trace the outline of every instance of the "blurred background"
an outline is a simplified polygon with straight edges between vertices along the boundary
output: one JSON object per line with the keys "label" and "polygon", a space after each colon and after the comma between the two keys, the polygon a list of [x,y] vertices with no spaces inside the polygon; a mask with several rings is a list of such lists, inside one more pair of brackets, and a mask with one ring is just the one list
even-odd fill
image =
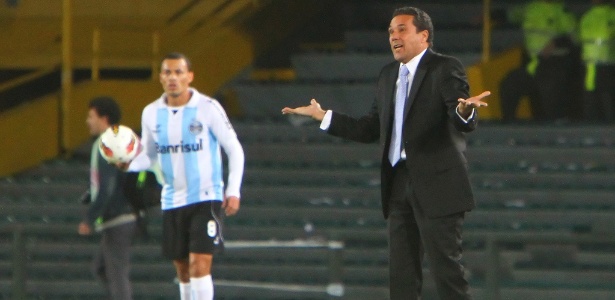
{"label": "blurred background", "polygon": [[[457,57],[465,65],[472,96],[490,89],[489,106],[481,109],[479,128],[467,135],[470,172],[478,207],[466,217],[463,258],[475,299],[615,299],[615,130],[610,119],[585,115],[588,63],[580,20],[597,3],[587,0],[558,1],[575,20],[572,30],[556,33],[570,39],[571,73],[540,67],[534,77],[571,74],[545,92],[548,80],[529,83],[549,95],[561,95],[540,110],[532,100],[533,92],[521,95],[507,116],[499,89],[510,73],[546,56],[528,51],[527,35],[533,31],[524,21],[530,1],[478,0],[385,1],[324,0],[5,0],[0,3],[0,138],[4,142],[0,154],[0,299],[103,299],[103,291],[89,271],[90,259],[97,245],[96,238],[76,235],[83,208],[77,198],[89,187],[89,157],[91,142],[85,121],[89,99],[106,94],[117,99],[123,111],[122,123],[139,131],[142,108],[163,93],[157,76],[161,58],[168,52],[179,51],[190,57],[195,75],[194,88],[219,100],[228,113],[247,155],[240,215],[225,220],[226,251],[215,258],[213,273],[217,299],[388,299],[388,263],[386,225],[380,210],[378,145],[361,145],[329,137],[311,119],[280,115],[281,107],[306,105],[314,97],[325,107],[360,117],[370,108],[380,67],[392,61],[387,30],[394,8],[411,4],[428,12],[434,23],[434,51]],[[150,213],[150,238],[134,243],[132,277],[135,299],[174,299],[178,296],[172,264],[161,257],[159,212]],[[438,299],[426,265],[424,299]],[[522,90],[530,85],[524,81],[513,81]]]}

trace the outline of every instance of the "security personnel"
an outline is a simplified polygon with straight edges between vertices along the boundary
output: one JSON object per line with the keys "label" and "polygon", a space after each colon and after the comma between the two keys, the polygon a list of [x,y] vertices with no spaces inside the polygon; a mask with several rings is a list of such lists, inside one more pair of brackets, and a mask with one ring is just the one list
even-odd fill
{"label": "security personnel", "polygon": [[525,48],[524,63],[521,67],[510,72],[501,82],[500,93],[500,98],[502,102],[502,112],[504,121],[511,121],[515,119],[516,110],[521,98],[525,96],[529,96],[533,115],[535,120],[553,120],[564,119],[568,117],[569,106],[572,102],[573,88],[579,72],[580,62],[580,54],[575,42],[576,21],[574,15],[568,12],[561,1],[547,0],[528,2],[521,14],[521,24],[524,32]]}
{"label": "security personnel", "polygon": [[585,72],[583,106],[583,112],[584,120],[589,121],[605,121],[610,122],[614,120],[615,108],[615,8],[609,1],[599,0],[593,0],[591,8],[581,17],[580,24],[580,38],[582,46],[582,57],[585,64]]}

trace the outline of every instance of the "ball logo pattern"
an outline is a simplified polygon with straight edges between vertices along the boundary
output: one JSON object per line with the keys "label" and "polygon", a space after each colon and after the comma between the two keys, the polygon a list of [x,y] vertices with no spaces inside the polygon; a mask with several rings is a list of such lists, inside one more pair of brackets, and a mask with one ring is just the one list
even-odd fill
{"label": "ball logo pattern", "polygon": [[137,155],[139,139],[132,129],[123,125],[113,125],[106,130],[101,136],[101,140],[99,149],[101,154],[106,161],[110,163],[116,163],[121,162],[123,163],[131,161]]}

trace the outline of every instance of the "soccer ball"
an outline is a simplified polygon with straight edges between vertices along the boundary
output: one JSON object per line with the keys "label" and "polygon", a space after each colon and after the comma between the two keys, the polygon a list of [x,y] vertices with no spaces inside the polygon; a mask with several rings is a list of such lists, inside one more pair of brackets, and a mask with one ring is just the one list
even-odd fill
{"label": "soccer ball", "polygon": [[129,162],[137,156],[139,148],[139,139],[132,129],[123,125],[113,125],[106,130],[101,136],[101,140],[99,149],[102,156],[108,163],[124,163]]}

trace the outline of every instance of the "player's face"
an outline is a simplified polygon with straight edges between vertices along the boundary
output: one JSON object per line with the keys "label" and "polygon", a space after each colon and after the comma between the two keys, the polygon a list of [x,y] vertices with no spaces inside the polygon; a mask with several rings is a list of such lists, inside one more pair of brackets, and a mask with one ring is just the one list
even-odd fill
{"label": "player's face", "polygon": [[392,52],[396,61],[400,62],[405,64],[428,47],[427,39],[428,37],[428,31],[424,30],[419,32],[413,23],[414,16],[410,15],[398,15],[392,19],[388,30],[389,34],[389,40]]}
{"label": "player's face", "polygon": [[99,116],[99,115],[95,109],[91,108],[90,110],[89,108],[88,115],[86,121],[87,124],[91,135],[95,135],[96,136],[102,134],[106,129],[108,126],[107,119],[108,118]]}
{"label": "player's face", "polygon": [[188,88],[193,80],[193,72],[188,70],[188,67],[184,59],[166,59],[162,61],[160,76],[160,81],[167,96],[174,98],[178,97],[189,92]]}

